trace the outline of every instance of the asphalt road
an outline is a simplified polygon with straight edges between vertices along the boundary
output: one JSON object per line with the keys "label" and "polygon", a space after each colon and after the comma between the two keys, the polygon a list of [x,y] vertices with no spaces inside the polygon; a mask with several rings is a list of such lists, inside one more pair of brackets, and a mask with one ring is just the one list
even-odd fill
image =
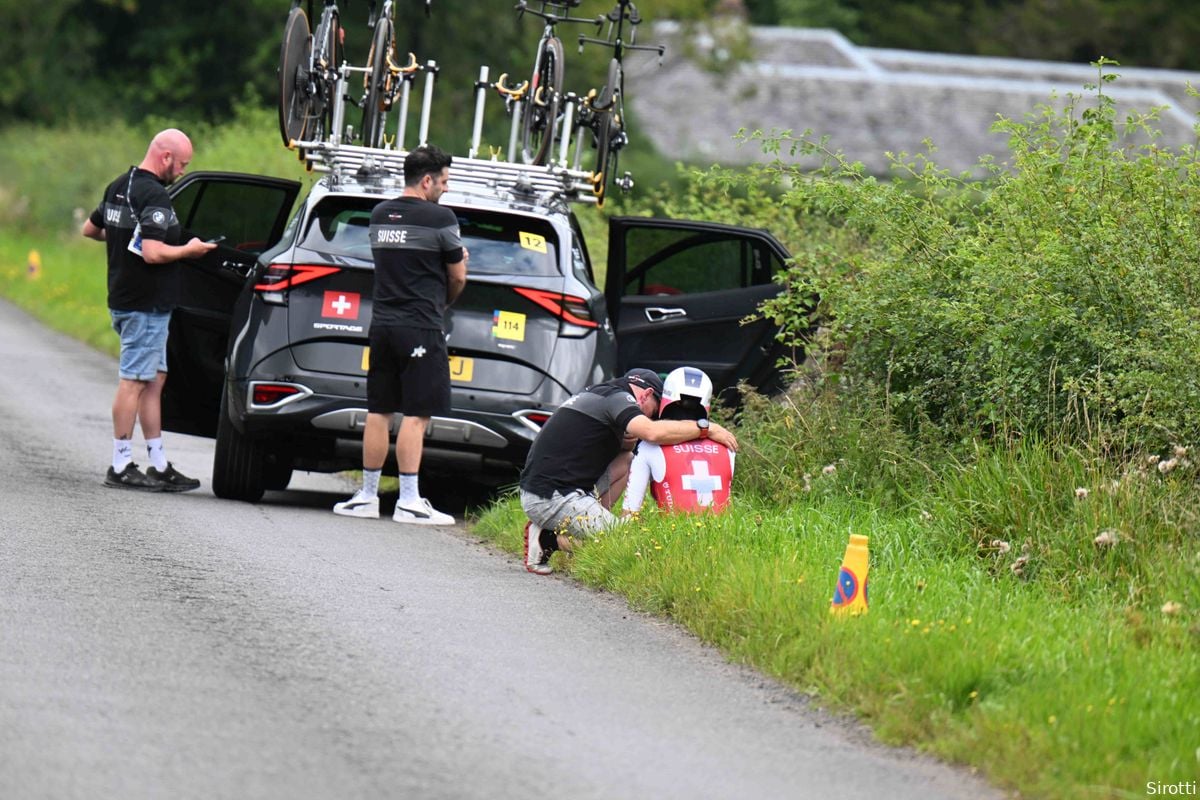
{"label": "asphalt road", "polygon": [[812,710],[796,695],[724,659],[672,625],[630,611],[622,601],[561,579],[529,576],[516,558],[483,545],[462,529],[430,530],[333,516],[327,508],[342,495],[333,478],[312,478],[307,490],[271,493],[257,506],[215,499],[208,488],[213,451],[209,440],[167,434],[168,453],[182,470],[205,481],[201,491],[180,495],[144,495],[102,487],[111,445],[109,410],[116,379],[115,362],[42,327],[0,300],[0,799],[44,798],[518,798],[978,798],[999,795],[969,775],[906,751],[876,746],[860,728]]}

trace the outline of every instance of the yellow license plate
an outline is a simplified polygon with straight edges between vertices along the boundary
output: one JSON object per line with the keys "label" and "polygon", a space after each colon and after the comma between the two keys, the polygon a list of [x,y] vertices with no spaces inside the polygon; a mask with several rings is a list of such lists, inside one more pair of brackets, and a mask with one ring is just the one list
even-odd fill
{"label": "yellow license plate", "polygon": [[452,381],[465,382],[471,382],[473,377],[474,359],[469,357],[449,356],[450,376]]}
{"label": "yellow license plate", "polygon": [[[450,377],[452,381],[465,382],[471,382],[473,378],[474,359],[469,357],[449,356]],[[370,348],[365,346],[362,356],[361,368],[365,372],[369,370],[369,364]]]}

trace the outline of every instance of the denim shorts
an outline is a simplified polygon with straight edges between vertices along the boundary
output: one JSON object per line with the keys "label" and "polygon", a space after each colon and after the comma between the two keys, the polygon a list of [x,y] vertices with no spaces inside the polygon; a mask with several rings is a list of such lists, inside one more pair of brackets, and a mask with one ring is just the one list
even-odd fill
{"label": "denim shorts", "polygon": [[547,499],[521,489],[520,502],[529,519],[544,530],[581,538],[587,538],[603,530],[616,526],[620,520],[604,507],[595,494],[580,489],[564,493],[556,491]]}
{"label": "denim shorts", "polygon": [[113,328],[120,337],[119,375],[122,380],[153,381],[158,372],[167,372],[167,353],[166,348],[171,312],[137,311],[121,311],[110,309]]}

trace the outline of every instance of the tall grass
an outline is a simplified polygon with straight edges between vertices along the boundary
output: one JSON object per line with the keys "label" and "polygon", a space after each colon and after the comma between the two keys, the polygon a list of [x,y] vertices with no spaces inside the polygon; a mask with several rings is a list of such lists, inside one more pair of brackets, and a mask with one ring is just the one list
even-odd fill
{"label": "tall grass", "polygon": [[[23,125],[0,128],[0,163],[5,164],[0,183],[0,293],[49,325],[114,355],[118,344],[111,330],[106,305],[106,259],[103,245],[80,237],[81,224],[100,201],[105,186],[125,168],[140,161],[153,134],[176,123],[168,119],[151,119],[136,127],[117,120],[101,128],[76,124],[52,129]],[[280,144],[274,115],[246,106],[225,123],[186,130],[195,145],[191,169],[248,172],[312,181],[300,162]]]}
{"label": "tall grass", "polygon": [[[0,227],[41,234],[76,231],[88,213],[98,204],[105,186],[123,170],[140,162],[154,133],[178,123],[168,118],[153,118],[135,126],[116,120],[102,127],[79,123],[53,128],[19,124],[0,128],[0,162],[6,166],[0,176]],[[218,125],[201,125],[184,129],[194,144],[194,156],[190,169],[246,172],[299,179],[311,178],[293,153],[282,147],[274,114],[247,106],[239,108],[235,117]]]}

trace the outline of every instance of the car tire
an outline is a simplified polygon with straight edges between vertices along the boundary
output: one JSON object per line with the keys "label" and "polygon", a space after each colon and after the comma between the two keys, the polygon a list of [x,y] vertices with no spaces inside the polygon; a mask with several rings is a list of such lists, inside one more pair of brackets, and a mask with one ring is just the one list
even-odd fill
{"label": "car tire", "polygon": [[237,431],[230,418],[227,395],[223,392],[220,407],[215,446],[212,482],[214,494],[219,498],[256,502],[261,499],[265,491],[264,474],[264,449],[259,443]]}
{"label": "car tire", "polygon": [[263,482],[265,490],[280,491],[285,490],[289,485],[293,475],[293,469],[288,456],[278,454],[274,454],[264,459],[263,476]]}

